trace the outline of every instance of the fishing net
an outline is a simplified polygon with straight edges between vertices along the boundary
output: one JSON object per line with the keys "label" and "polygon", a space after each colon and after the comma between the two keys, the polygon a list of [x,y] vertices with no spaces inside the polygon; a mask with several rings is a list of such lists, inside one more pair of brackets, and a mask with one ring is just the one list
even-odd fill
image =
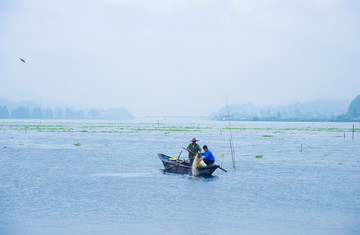
{"label": "fishing net", "polygon": [[193,162],[192,167],[192,174],[193,176],[197,176],[199,174],[198,171],[198,167],[206,166],[206,165],[203,160],[199,160],[198,156],[196,156]]}

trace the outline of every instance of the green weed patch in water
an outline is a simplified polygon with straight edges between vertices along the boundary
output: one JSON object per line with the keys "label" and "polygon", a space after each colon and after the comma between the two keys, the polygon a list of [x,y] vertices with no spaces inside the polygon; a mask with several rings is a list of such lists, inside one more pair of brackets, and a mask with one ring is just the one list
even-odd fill
{"label": "green weed patch in water", "polygon": [[263,156],[262,155],[259,155],[255,156],[255,158],[263,158]]}
{"label": "green weed patch in water", "polygon": [[266,130],[270,131],[274,129],[272,128],[267,127],[261,128],[250,128],[238,127],[234,127],[228,128],[230,127],[225,127],[221,129],[227,130],[231,129],[232,130],[244,130],[242,131],[249,130],[258,130],[256,131],[262,130]]}
{"label": "green weed patch in water", "polygon": [[142,131],[156,131],[173,132],[193,132],[200,131],[199,129],[195,129],[181,128],[177,129],[171,128],[130,128],[130,130],[137,131],[137,132]]}
{"label": "green weed patch in water", "polygon": [[271,135],[262,135],[262,137],[274,137]]}
{"label": "green weed patch in water", "polygon": [[81,144],[79,143],[75,143],[74,146],[81,146]]}

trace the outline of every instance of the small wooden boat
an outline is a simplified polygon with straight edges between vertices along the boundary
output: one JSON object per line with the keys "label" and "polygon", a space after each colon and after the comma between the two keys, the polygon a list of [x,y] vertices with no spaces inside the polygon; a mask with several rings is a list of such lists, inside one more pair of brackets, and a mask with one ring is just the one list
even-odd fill
{"label": "small wooden boat", "polygon": [[[163,164],[165,168],[164,173],[167,172],[173,173],[182,174],[192,175],[192,167],[189,162],[175,159],[163,154],[158,154],[159,157]],[[204,167],[200,166],[196,169],[198,169],[199,176],[210,176],[216,169],[220,167],[219,165],[212,165],[210,166],[206,166]]]}

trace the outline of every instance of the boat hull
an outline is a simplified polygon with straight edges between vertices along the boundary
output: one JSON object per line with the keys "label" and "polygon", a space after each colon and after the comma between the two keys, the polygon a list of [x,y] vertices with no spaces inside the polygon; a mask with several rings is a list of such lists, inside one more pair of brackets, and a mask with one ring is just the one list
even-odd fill
{"label": "boat hull", "polygon": [[[166,172],[180,174],[192,175],[192,167],[186,162],[178,160],[174,161],[168,159],[172,158],[168,156],[163,154],[158,154],[158,155],[164,166]],[[200,166],[196,169],[198,169],[198,175],[201,176],[209,176],[220,166],[216,165],[211,165],[213,166],[206,166],[204,167]]]}

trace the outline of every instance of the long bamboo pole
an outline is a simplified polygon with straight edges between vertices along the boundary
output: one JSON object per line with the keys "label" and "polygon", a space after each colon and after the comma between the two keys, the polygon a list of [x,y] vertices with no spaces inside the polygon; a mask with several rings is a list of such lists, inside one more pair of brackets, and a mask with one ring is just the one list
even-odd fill
{"label": "long bamboo pole", "polygon": [[232,160],[234,171],[236,171],[236,166],[235,155],[233,141],[231,128],[230,119],[230,114],[229,110],[228,101],[226,97],[224,98],[226,98],[227,110],[228,117],[228,121],[230,136],[229,143],[230,141],[230,147],[232,158]]}

